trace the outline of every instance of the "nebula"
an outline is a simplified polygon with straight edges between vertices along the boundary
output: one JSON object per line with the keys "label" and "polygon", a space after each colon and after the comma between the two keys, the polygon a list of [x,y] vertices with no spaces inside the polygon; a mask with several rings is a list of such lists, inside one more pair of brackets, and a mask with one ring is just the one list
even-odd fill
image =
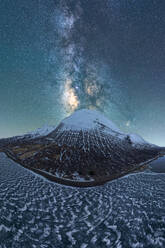
{"label": "nebula", "polygon": [[[123,107],[123,103],[118,99],[121,99],[125,93],[124,89],[121,92],[121,86],[122,82],[113,78],[111,71],[111,67],[96,53],[94,58],[93,50],[93,46],[89,52],[89,36],[91,31],[93,32],[97,31],[97,26],[92,29],[87,22],[85,26],[84,19],[85,10],[82,1],[73,1],[73,4],[66,1],[59,1],[50,18],[52,27],[51,31],[54,35],[55,41],[54,45],[51,47],[50,60],[51,61],[50,66],[52,73],[51,87],[55,87],[55,92],[59,92],[61,101],[59,105],[62,105],[61,112],[63,112],[63,116],[67,115],[73,112],[77,109],[84,108],[97,109],[106,113],[107,111],[112,113],[118,110],[122,118],[124,118],[126,122],[128,120]],[[58,65],[60,62],[60,68]]]}
{"label": "nebula", "polygon": [[74,88],[70,85],[72,85],[72,83],[71,79],[67,79],[65,84],[64,87],[64,91],[62,97],[62,101],[66,109],[68,114],[70,115],[72,113],[78,108],[79,102],[77,95],[76,96]]}

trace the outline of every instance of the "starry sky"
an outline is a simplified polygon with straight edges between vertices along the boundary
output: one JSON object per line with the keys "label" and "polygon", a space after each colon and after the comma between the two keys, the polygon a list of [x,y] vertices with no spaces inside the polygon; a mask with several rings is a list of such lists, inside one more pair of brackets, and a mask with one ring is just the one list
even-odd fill
{"label": "starry sky", "polygon": [[118,126],[123,131],[137,133],[150,142],[165,146],[165,13],[165,0],[159,0],[46,0],[0,0],[0,137],[6,137],[24,133],[45,125],[56,125],[64,118],[78,109],[85,108],[96,109],[102,112]]}

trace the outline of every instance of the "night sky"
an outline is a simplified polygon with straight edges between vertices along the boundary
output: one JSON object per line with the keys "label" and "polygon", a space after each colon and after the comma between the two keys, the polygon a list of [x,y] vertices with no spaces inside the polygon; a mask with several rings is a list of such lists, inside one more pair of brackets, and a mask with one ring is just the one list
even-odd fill
{"label": "night sky", "polygon": [[6,137],[24,133],[42,126],[46,124],[51,125],[57,125],[62,119],[78,109],[84,108],[97,109],[102,112],[110,119],[117,124],[120,129],[127,132],[136,132],[152,143],[165,146],[165,0],[159,0],[46,0],[0,0],[0,137]]}

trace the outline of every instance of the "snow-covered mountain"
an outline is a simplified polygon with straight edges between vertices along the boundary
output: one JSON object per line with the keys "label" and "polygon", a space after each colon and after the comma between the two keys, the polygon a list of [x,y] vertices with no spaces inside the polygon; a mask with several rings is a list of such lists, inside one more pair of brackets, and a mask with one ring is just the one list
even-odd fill
{"label": "snow-covered mountain", "polygon": [[26,134],[27,137],[27,135],[32,138],[36,138],[46,136],[54,130],[55,130],[56,127],[54,126],[44,125],[44,126],[35,130],[31,132],[29,132],[22,136],[23,138]]}
{"label": "snow-covered mountain", "polygon": [[[84,146],[87,146],[90,138],[90,135],[94,136],[99,137],[100,140],[97,143],[97,145],[101,144],[101,137],[104,140],[108,137],[119,139],[118,142],[121,142],[121,140],[126,140],[131,144],[134,146],[149,145],[143,138],[136,134],[128,134],[124,133],[111,121],[102,114],[99,112],[95,110],[82,109],[75,112],[70,116],[66,118],[59,124],[55,130],[51,132],[49,136],[55,139],[60,144],[64,144],[71,145],[79,143],[83,143]],[[80,141],[80,139],[79,141],[80,136],[85,137],[84,135],[88,135],[86,142],[86,144],[84,139]],[[96,140],[92,140],[92,143],[95,144],[97,140],[97,137]]]}
{"label": "snow-covered mountain", "polygon": [[116,132],[121,133],[121,132],[116,125],[99,112],[95,110],[83,109],[76,111],[70,116],[64,119],[61,123],[63,125],[62,129],[65,130],[70,130],[74,131],[87,130],[99,128],[103,128],[108,132]]}
{"label": "snow-covered mountain", "polygon": [[6,138],[0,139],[0,147],[2,146],[10,143],[10,144],[18,142],[20,143],[25,142],[31,141],[37,139],[43,138],[53,131],[54,130],[57,128],[55,126],[51,126],[45,125],[44,126],[35,130],[31,132],[26,133],[22,135]]}
{"label": "snow-covered mountain", "polygon": [[121,131],[109,120],[97,111],[83,109],[77,111],[70,116],[64,119],[57,127],[57,128],[47,135],[47,138],[53,141],[52,145],[41,151],[40,155],[36,156],[36,159],[46,157],[48,167],[47,171],[58,177],[77,181],[88,180],[86,181],[95,180],[102,180],[106,178],[112,178],[116,175],[122,175],[138,167],[143,163],[158,155],[157,147],[153,146],[142,139],[139,135],[133,134],[126,134]]}
{"label": "snow-covered mountain", "polygon": [[8,151],[10,150],[12,157],[16,156],[20,163],[26,167],[35,171],[40,174],[43,174],[50,179],[63,183],[70,182],[74,185],[85,182],[88,185],[96,185],[108,181],[126,174],[136,169],[141,168],[143,164],[159,155],[160,150],[159,148],[148,143],[139,136],[135,134],[126,134],[121,131],[109,120],[97,111],[84,109],[77,111],[67,118],[66,118],[56,127],[45,127],[29,134],[27,134],[22,138],[16,140],[7,147]]}
{"label": "snow-covered mountain", "polygon": [[[145,145],[149,142],[147,142],[140,136],[136,134],[126,134],[121,131],[113,122],[108,119],[102,114],[99,112],[95,110],[82,109],[73,113],[72,115],[64,119],[60,124],[60,126],[62,126],[61,130],[66,131],[86,131],[100,129],[106,133],[111,134],[117,136],[122,139],[123,138],[125,138],[129,136],[130,140],[131,143],[132,141],[132,145]],[[23,138],[28,136],[29,138],[33,139],[46,136],[55,131],[56,127],[57,126],[50,126],[46,124],[42,127],[30,132],[26,133],[27,134],[20,136]]]}

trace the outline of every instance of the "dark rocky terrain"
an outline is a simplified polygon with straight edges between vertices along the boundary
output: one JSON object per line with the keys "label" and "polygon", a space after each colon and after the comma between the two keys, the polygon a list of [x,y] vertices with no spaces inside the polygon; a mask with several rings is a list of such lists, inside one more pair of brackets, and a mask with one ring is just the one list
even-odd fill
{"label": "dark rocky terrain", "polygon": [[65,119],[51,132],[44,136],[37,136],[28,135],[0,140],[0,149],[16,161],[28,168],[36,172],[45,176],[51,180],[70,185],[79,186],[93,186],[120,177],[133,171],[143,169],[145,164],[161,155],[161,148],[150,144],[146,142],[140,137],[136,135],[125,134],[116,128],[115,125],[99,113],[95,111],[85,110],[81,110],[76,112],[71,116]]}

